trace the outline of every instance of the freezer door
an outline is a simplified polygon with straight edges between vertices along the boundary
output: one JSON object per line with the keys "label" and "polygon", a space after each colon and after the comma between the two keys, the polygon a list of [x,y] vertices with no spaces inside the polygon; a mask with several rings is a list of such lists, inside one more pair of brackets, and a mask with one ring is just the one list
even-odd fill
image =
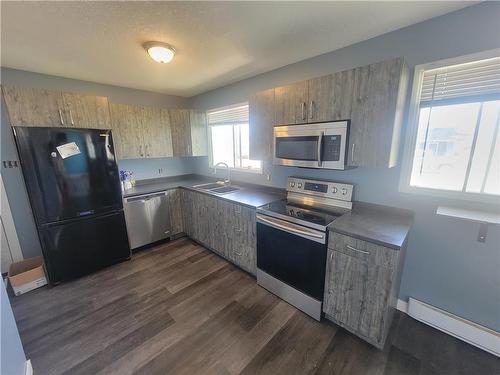
{"label": "freezer door", "polygon": [[26,184],[28,192],[38,226],[49,223],[117,210],[122,208],[121,190],[118,171],[113,149],[112,135],[110,130],[87,129],[15,127],[14,132]]}
{"label": "freezer door", "polygon": [[73,279],[93,272],[107,266],[121,261],[130,258],[130,250],[123,211],[119,211],[112,214],[103,215],[90,218],[83,218],[57,225],[47,226],[39,230],[45,262],[51,283]]}

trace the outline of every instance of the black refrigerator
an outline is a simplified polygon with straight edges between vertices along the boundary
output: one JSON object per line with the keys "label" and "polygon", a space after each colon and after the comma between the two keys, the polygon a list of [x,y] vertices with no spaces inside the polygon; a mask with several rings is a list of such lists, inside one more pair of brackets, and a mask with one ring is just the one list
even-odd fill
{"label": "black refrigerator", "polygon": [[27,190],[41,243],[42,250],[49,279],[52,284],[76,278],[93,272],[107,266],[130,258],[131,254],[127,234],[122,201],[119,173],[115,157],[111,130],[37,127],[14,127],[14,134]]}

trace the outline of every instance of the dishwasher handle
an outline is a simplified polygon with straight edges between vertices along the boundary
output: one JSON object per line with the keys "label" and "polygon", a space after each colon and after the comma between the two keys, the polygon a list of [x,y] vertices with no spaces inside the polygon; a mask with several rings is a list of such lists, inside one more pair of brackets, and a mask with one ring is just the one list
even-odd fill
{"label": "dishwasher handle", "polygon": [[138,201],[145,202],[153,198],[158,197],[165,196],[166,194],[165,190],[164,192],[149,194],[144,195],[136,196],[125,198],[125,202],[131,202]]}

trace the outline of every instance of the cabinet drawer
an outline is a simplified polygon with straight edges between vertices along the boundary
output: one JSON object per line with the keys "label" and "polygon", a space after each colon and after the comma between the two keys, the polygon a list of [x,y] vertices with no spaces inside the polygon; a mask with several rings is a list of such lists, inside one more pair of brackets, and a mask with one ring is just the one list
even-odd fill
{"label": "cabinet drawer", "polygon": [[331,231],[328,243],[329,248],[372,264],[388,268],[396,268],[398,264],[399,254],[399,250],[392,249],[369,242]]}

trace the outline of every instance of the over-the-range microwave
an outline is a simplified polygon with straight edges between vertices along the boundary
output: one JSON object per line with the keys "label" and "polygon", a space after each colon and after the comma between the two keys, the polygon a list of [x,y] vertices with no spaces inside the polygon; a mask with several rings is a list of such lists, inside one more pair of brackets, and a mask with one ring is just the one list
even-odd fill
{"label": "over-the-range microwave", "polygon": [[273,164],[278,165],[330,169],[345,169],[346,156],[347,150],[347,139],[349,135],[349,121],[340,121],[300,125],[278,126],[274,126],[273,153]]}

